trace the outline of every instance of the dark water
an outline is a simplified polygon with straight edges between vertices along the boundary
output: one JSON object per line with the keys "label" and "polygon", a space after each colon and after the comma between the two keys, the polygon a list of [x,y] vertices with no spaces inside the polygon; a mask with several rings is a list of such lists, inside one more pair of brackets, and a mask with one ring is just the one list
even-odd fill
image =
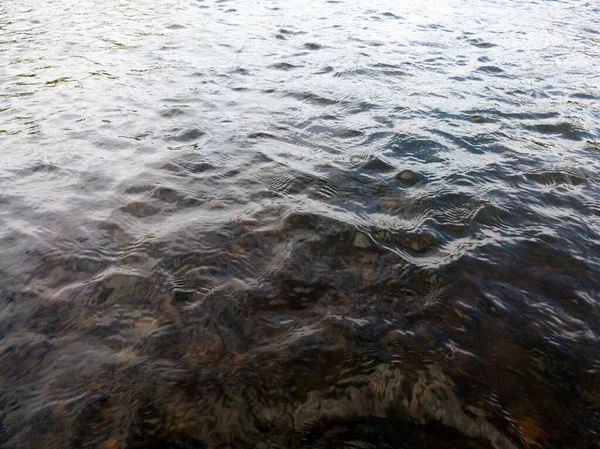
{"label": "dark water", "polygon": [[2,0],[0,7],[0,447],[5,448],[191,449],[196,448],[592,448],[600,442],[600,10],[597,2],[506,0],[392,1],[108,0]]}

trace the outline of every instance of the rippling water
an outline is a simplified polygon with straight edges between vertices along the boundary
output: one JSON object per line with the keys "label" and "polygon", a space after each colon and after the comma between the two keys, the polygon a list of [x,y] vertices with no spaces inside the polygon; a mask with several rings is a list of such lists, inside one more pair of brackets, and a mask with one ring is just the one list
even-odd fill
{"label": "rippling water", "polygon": [[600,11],[597,2],[508,0],[389,1],[207,0],[1,0],[0,15],[0,443],[3,448],[425,448],[596,447],[600,439]]}

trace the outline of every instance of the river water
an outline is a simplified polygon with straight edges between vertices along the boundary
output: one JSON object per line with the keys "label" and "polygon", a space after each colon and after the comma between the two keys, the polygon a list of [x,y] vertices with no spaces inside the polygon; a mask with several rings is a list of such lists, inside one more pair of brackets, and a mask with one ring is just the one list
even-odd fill
{"label": "river water", "polygon": [[592,448],[600,442],[600,9],[594,1],[462,0],[407,2],[384,0],[1,0],[0,11],[0,446],[4,448],[192,449],[197,448]]}

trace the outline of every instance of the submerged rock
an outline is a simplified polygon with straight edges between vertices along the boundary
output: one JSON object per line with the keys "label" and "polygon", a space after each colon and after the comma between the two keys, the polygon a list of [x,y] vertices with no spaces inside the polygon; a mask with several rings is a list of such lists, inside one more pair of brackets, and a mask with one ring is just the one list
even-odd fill
{"label": "submerged rock", "polygon": [[358,248],[367,248],[371,247],[371,243],[368,237],[364,234],[359,232],[355,236],[353,241],[353,245]]}
{"label": "submerged rock", "polygon": [[408,170],[403,170],[398,173],[394,176],[395,179],[407,183],[413,184],[419,181],[421,176],[417,173],[411,170],[406,169]]}

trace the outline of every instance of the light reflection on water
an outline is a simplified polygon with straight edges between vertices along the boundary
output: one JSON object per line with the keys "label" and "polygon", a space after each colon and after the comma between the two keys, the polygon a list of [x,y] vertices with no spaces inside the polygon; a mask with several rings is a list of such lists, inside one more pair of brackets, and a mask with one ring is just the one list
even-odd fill
{"label": "light reflection on water", "polygon": [[392,447],[590,447],[598,441],[600,392],[598,355],[600,236],[600,106],[599,77],[600,10],[593,2],[455,1],[408,4],[385,1],[143,1],[4,0],[0,10],[0,446],[9,448]]}

